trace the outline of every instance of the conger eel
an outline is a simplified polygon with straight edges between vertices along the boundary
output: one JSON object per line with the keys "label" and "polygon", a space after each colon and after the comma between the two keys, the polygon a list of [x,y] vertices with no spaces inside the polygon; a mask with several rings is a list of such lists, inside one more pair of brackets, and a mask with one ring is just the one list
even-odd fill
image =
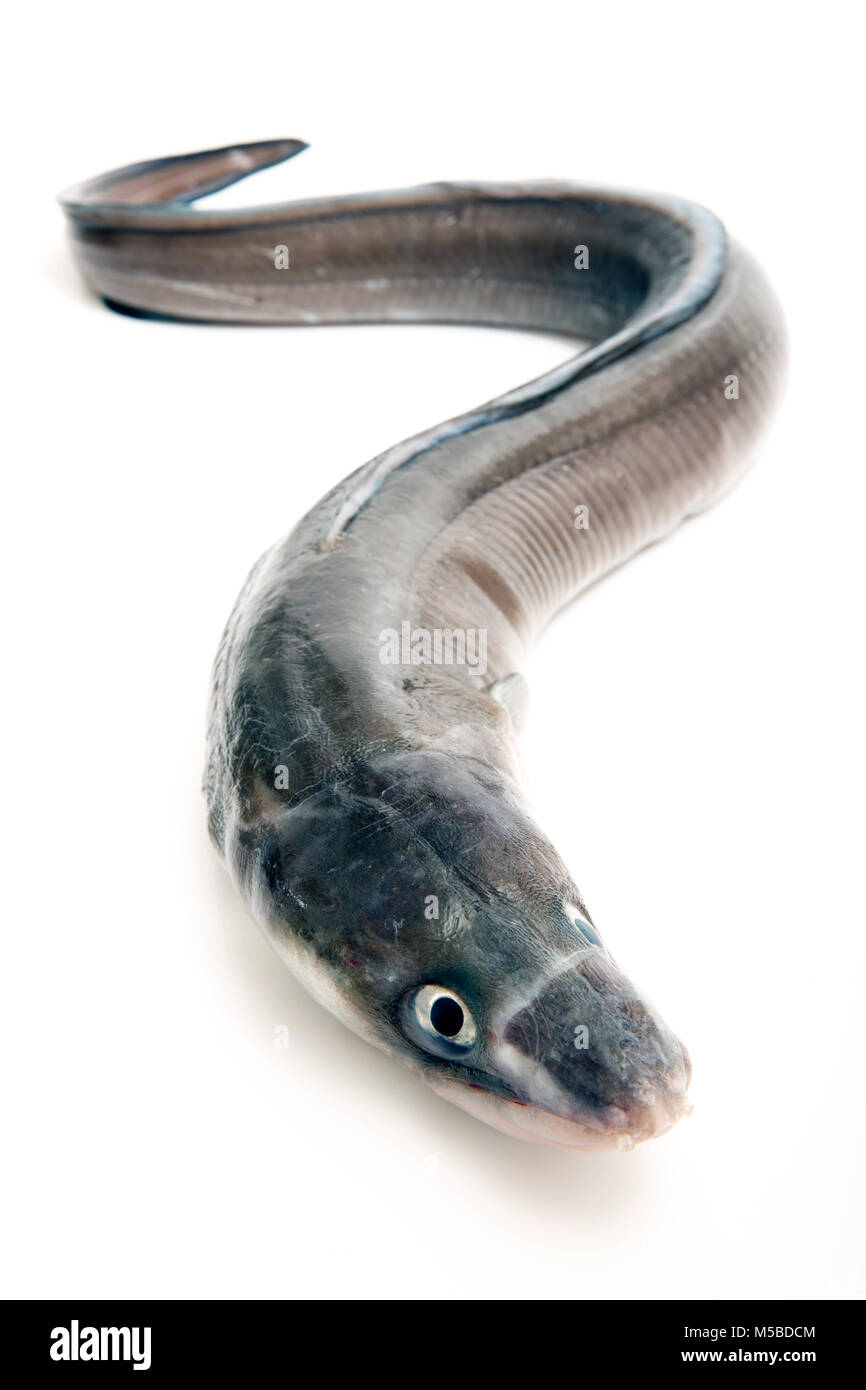
{"label": "conger eel", "polygon": [[527,648],[551,616],[587,585],[716,500],[733,483],[781,385],[785,355],[782,316],[763,273],[710,212],[677,198],[612,193],[562,184],[439,184],[401,191],[226,211],[191,208],[189,202],[303,150],[300,141],[272,141],[137,164],[98,177],[62,195],[76,258],[89,284],[110,306],[135,315],[236,324],[310,324],[387,321],[499,325],[573,336],[591,344],[563,365],[493,401],[395,446],[350,474],[254,565],[227,624],[214,664],[205,783],[211,835],[239,890],[275,948],[315,997],[365,1038],[406,1063],[442,1096],[511,1135],[577,1148],[624,1147],[666,1131],[687,1108],[687,1051],[614,962],[562,860],[531,819],[519,785],[515,745]]}

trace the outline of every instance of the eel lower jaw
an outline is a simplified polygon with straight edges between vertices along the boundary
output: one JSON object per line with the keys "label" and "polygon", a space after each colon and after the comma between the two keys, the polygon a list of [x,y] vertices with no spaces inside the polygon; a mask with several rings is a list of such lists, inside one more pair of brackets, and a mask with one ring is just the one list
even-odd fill
{"label": "eel lower jaw", "polygon": [[588,1123],[552,1112],[530,1103],[516,1102],[483,1090],[450,1081],[430,1082],[436,1094],[492,1127],[515,1138],[551,1146],[584,1151],[631,1150],[640,1142],[666,1134],[682,1116],[690,1114],[693,1108],[687,1098],[685,1080],[682,1087],[671,1088],[661,1096],[647,1095],[628,1111],[612,1106]]}

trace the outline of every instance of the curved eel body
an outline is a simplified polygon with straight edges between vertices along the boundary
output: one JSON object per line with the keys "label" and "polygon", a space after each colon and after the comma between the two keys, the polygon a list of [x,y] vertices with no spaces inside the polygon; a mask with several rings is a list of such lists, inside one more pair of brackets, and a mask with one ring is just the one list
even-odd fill
{"label": "curved eel body", "polygon": [[357,1032],[413,1068],[443,1096],[511,1135],[577,1148],[624,1147],[666,1131],[686,1108],[690,1067],[684,1047],[613,961],[564,863],[531,818],[520,789],[515,744],[526,650],[553,613],[591,582],[714,501],[737,478],[780,385],[784,358],[782,315],[760,269],[711,214],[687,202],[559,185],[436,185],[405,191],[231,211],[193,209],[187,203],[304,148],[299,141],[277,141],[134,165],[68,191],[62,198],[78,262],[95,293],[125,312],[211,322],[307,324],[384,321],[431,321],[510,326],[574,336],[590,346],[537,380],[391,449],[348,476],[255,564],[229,620],[214,665],[206,778],[210,831],[236,885],[274,946],[313,994]]}

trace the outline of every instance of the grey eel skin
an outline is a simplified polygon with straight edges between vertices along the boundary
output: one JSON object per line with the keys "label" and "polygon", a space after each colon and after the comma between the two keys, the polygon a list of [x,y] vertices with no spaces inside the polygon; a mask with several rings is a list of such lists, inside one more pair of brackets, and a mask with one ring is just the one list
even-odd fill
{"label": "grey eel skin", "polygon": [[439,184],[403,191],[226,211],[190,208],[190,201],[304,149],[300,141],[273,141],[132,165],[70,190],[62,197],[78,262],[88,283],[110,306],[136,315],[237,324],[309,324],[391,321],[500,325],[577,337],[591,346],[539,379],[395,447],[348,475],[254,565],[229,619],[214,666],[205,782],[211,835],[243,897],[272,944],[315,997],[362,1036],[408,1065],[441,1095],[512,1136],[576,1148],[629,1147],[668,1129],[685,1110],[691,1070],[686,1050],[611,958],[564,863],[533,821],[520,788],[515,738],[527,649],[552,615],[593,581],[716,500],[735,480],[781,386],[785,353],[782,317],[763,273],[711,213],[682,200],[554,185]]}

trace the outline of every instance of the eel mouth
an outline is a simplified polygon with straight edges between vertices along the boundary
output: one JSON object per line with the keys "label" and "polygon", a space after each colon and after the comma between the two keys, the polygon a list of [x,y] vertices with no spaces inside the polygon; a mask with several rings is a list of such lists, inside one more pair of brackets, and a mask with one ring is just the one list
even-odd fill
{"label": "eel mouth", "polygon": [[514,1138],[566,1149],[598,1152],[608,1150],[629,1151],[638,1144],[665,1134],[684,1116],[689,1115],[693,1108],[687,1097],[687,1075],[684,1069],[680,1083],[672,1085],[661,1095],[647,1094],[627,1110],[612,1105],[590,1117],[577,1118],[556,1113],[534,1104],[515,1101],[452,1081],[430,1082],[436,1094],[488,1125]]}

